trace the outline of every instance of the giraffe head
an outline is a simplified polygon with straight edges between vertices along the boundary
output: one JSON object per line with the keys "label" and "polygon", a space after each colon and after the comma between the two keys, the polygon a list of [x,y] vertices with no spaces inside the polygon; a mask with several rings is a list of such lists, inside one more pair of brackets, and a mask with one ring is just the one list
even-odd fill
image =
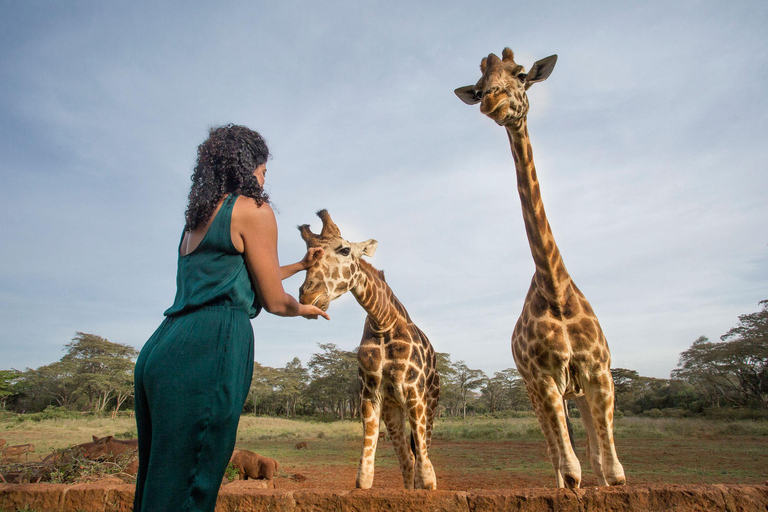
{"label": "giraffe head", "polygon": [[456,89],[455,93],[464,102],[471,105],[479,103],[481,112],[491,118],[498,124],[503,126],[513,124],[527,115],[529,107],[526,91],[534,83],[543,81],[551,74],[557,59],[556,55],[549,56],[533,64],[530,72],[526,73],[524,67],[515,63],[512,49],[504,48],[501,60],[493,53],[482,59],[480,67],[483,77],[473,86],[467,86]]}
{"label": "giraffe head", "polygon": [[323,249],[323,255],[307,270],[305,280],[300,289],[300,302],[304,304],[313,304],[322,309],[327,310],[331,302],[356,286],[361,275],[360,268],[360,257],[374,255],[378,242],[372,239],[358,243],[352,243],[341,237],[340,231],[326,210],[322,210],[316,213],[323,222],[322,232],[318,235],[311,231],[309,225],[303,225],[299,227],[303,240],[307,243],[307,248],[318,247]]}

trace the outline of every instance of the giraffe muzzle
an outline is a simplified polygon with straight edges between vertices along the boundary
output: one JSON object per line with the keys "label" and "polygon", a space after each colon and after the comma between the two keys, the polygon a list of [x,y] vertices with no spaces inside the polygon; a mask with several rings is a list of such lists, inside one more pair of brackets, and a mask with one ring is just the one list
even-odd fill
{"label": "giraffe muzzle", "polygon": [[299,302],[303,304],[307,304],[315,306],[323,310],[323,311],[327,311],[331,301],[327,293],[323,292],[309,292],[301,291],[299,297]]}
{"label": "giraffe muzzle", "polygon": [[312,305],[313,305],[324,311],[328,310],[330,304],[330,300],[326,294],[321,294],[312,301]]}

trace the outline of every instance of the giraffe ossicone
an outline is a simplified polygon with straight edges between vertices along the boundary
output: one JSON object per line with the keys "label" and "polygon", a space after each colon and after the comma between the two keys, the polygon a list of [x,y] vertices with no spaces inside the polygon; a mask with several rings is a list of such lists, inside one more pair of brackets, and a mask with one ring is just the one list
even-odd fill
{"label": "giraffe ossicone", "polygon": [[[405,309],[386,282],[382,273],[363,260],[361,256],[373,256],[378,243],[375,239],[354,243],[346,241],[326,210],[316,213],[324,223],[320,234],[313,233],[308,224],[298,227],[308,248],[319,247],[323,249],[322,255],[307,271],[298,299],[304,304],[314,304],[327,311],[331,301],[350,291],[367,313],[361,342],[357,352],[358,372],[361,388],[361,413],[364,429],[364,445],[356,480],[356,488],[369,489],[373,483],[375,454],[379,437],[380,420],[384,422],[398,457],[405,489],[437,489],[436,476],[428,454],[439,396],[439,377],[437,373],[435,351],[424,333],[413,323]],[[411,438],[409,443],[406,434],[406,422],[410,426]]]}
{"label": "giraffe ossicone", "polygon": [[467,104],[480,103],[480,111],[506,129],[515,162],[517,185],[527,237],[535,265],[535,272],[511,341],[514,360],[523,379],[546,440],[558,487],[578,488],[581,481],[581,468],[570,441],[564,400],[574,399],[580,412],[587,436],[587,454],[600,485],[620,485],[625,483],[625,475],[616,453],[613,436],[614,385],[610,370],[610,354],[606,340],[592,307],[573,281],[564,264],[545,213],[527,127],[528,102],[527,89],[549,77],[558,58],[554,55],[536,62],[529,72],[515,62],[512,50],[505,48],[500,59],[492,53],[481,61],[481,77],[477,84],[456,89],[457,96]]}

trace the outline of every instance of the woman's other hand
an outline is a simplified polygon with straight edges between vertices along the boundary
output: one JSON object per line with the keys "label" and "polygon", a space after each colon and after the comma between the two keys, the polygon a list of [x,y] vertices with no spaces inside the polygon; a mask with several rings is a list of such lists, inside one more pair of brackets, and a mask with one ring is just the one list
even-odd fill
{"label": "woman's other hand", "polygon": [[316,306],[312,305],[305,305],[301,304],[299,311],[299,315],[307,319],[316,319],[320,316],[326,319],[326,320],[330,320],[329,314]]}

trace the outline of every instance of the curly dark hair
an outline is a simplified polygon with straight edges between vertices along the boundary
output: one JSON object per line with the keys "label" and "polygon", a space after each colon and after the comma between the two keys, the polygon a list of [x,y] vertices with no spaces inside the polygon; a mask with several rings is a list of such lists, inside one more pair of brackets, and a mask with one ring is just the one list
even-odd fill
{"label": "curly dark hair", "polygon": [[223,126],[211,128],[208,139],[198,146],[196,166],[191,177],[192,184],[186,216],[186,229],[190,232],[209,220],[219,200],[226,194],[235,194],[253,198],[258,205],[269,202],[269,198],[260,185],[253,173],[256,168],[266,162],[270,155],[266,142],[260,134],[244,126],[230,124]]}

